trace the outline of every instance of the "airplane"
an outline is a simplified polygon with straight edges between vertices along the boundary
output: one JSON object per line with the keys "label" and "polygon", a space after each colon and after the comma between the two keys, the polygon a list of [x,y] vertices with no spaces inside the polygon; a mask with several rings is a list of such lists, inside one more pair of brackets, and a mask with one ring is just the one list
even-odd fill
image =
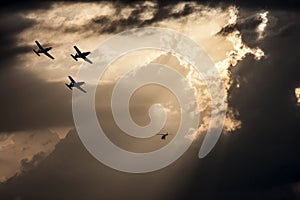
{"label": "airplane", "polygon": [[81,58],[88,62],[92,64],[92,61],[87,58],[86,56],[90,54],[92,52],[81,52],[78,48],[77,46],[74,46],[75,51],[76,49],[76,54],[74,55],[71,54],[72,58],[77,61],[78,61],[77,58]]}
{"label": "airplane", "polygon": [[43,53],[47,56],[52,59],[54,59],[54,57],[47,52],[52,49],[52,47],[48,47],[44,48],[38,41],[35,41],[35,42],[39,49],[38,50],[34,50],[33,48],[33,50],[39,57],[41,52],[42,53]]}
{"label": "airplane", "polygon": [[77,82],[70,76],[67,77],[70,79],[70,82],[71,80],[70,84],[65,84],[68,88],[72,90],[73,87],[75,87],[85,93],[87,92],[82,88],[80,87],[84,84],[86,83],[84,82]]}
{"label": "airplane", "polygon": [[156,135],[161,135],[161,139],[163,140],[167,139],[166,138],[169,134],[167,131],[166,133],[158,134]]}

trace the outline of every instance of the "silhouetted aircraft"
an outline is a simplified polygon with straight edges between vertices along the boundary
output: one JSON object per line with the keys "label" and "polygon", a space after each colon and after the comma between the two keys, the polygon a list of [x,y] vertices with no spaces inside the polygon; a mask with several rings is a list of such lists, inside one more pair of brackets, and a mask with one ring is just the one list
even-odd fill
{"label": "silhouetted aircraft", "polygon": [[77,48],[79,47],[74,46],[75,51],[76,49],[76,54],[74,55],[71,54],[72,58],[77,61],[78,61],[77,58],[81,58],[88,62],[92,64],[92,61],[87,58],[86,56],[90,54],[92,52],[82,52]]}
{"label": "silhouetted aircraft", "polygon": [[70,79],[70,82],[71,80],[70,84],[65,84],[68,88],[72,90],[73,87],[75,87],[85,93],[87,92],[82,88],[80,87],[84,84],[86,83],[84,82],[77,82],[70,76],[67,77]]}
{"label": "silhouetted aircraft", "polygon": [[161,139],[163,140],[167,139],[165,138],[170,134],[167,132],[162,134],[158,134],[156,135],[161,135]]}
{"label": "silhouetted aircraft", "polygon": [[34,50],[33,48],[33,51],[39,56],[40,56],[39,53],[43,53],[47,56],[52,59],[54,59],[54,57],[49,54],[48,51],[52,49],[52,47],[48,47],[44,48],[38,41],[35,41],[35,42],[39,49],[38,50]]}

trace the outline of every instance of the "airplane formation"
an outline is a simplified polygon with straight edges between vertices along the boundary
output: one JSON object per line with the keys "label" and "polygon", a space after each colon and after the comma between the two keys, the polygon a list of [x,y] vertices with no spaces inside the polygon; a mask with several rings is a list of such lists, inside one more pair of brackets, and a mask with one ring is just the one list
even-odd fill
{"label": "airplane formation", "polygon": [[[38,48],[37,50],[33,49],[34,53],[39,56],[40,56],[41,53],[46,55],[48,57],[53,60],[56,59],[49,53],[48,52],[53,48],[51,47],[44,47],[37,41],[35,41],[36,44]],[[76,52],[76,55],[70,54],[72,58],[76,61],[78,61],[78,58],[80,58],[89,63],[92,64],[92,61],[87,58],[87,56],[92,52],[81,52],[77,46],[73,46]],[[85,93],[86,93],[86,89],[85,91],[81,86],[86,83],[84,82],[78,82],[74,80],[71,76],[68,76],[69,80],[70,78],[70,82],[69,84],[65,83],[65,84],[71,91],[74,87],[76,88]],[[155,134],[161,136],[161,140],[166,140],[166,138],[169,134],[170,135],[167,131],[166,133],[159,134]]]}
{"label": "airplane formation", "polygon": [[[44,47],[37,41],[35,41],[36,44],[38,48],[37,50],[33,49],[34,53],[40,56],[41,53],[45,54],[48,57],[52,59],[56,59],[49,53],[48,52],[53,48],[51,47]],[[81,58],[92,65],[92,61],[87,58],[87,56],[92,52],[81,52],[77,46],[74,46],[75,51],[76,49],[76,54],[74,55],[71,54],[71,56],[74,60],[78,61],[77,57],[78,58]],[[80,90],[85,93],[87,92],[81,87],[86,82],[77,82],[70,76],[67,77],[72,81],[68,84],[67,83],[65,84],[68,88],[72,90],[73,86],[74,87]]]}

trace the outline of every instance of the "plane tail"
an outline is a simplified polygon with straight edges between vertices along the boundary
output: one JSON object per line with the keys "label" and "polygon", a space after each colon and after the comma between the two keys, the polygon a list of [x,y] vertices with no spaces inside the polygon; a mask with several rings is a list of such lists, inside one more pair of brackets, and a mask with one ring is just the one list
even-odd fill
{"label": "plane tail", "polygon": [[72,89],[71,85],[65,83],[66,87],[67,86],[71,91]]}
{"label": "plane tail", "polygon": [[78,61],[76,57],[75,56],[71,54],[72,58],[77,61]]}
{"label": "plane tail", "polygon": [[35,54],[36,53],[39,57],[41,55],[35,50],[33,50]]}

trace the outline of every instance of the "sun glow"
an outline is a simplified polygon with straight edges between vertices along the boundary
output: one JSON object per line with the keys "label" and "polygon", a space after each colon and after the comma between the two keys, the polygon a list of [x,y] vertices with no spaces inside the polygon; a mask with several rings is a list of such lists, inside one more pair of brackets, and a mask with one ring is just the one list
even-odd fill
{"label": "sun glow", "polygon": [[300,87],[298,88],[296,88],[295,91],[295,95],[297,99],[297,104],[300,105]]}
{"label": "sun glow", "polygon": [[259,35],[258,36],[258,40],[260,40],[264,38],[264,33],[265,29],[267,26],[268,21],[267,14],[268,16],[268,11],[261,13],[259,13],[259,18],[261,19],[261,23],[258,25],[257,29],[256,29]]}
{"label": "sun glow", "polygon": [[[171,17],[158,20],[149,25],[156,27],[161,27],[174,29],[186,35],[202,46],[214,62],[221,75],[222,80],[227,91],[230,89],[234,79],[231,75],[230,70],[234,67],[248,55],[252,55],[254,59],[259,60],[264,56],[264,52],[258,47],[251,48],[244,43],[242,36],[239,30],[235,29],[233,31],[223,35],[217,33],[225,27],[234,27],[237,23],[239,19],[239,11],[237,7],[231,6],[226,9],[206,7],[200,4],[184,2],[177,5],[169,12],[176,17]],[[59,4],[54,4],[53,9],[49,11],[41,13],[31,13],[26,16],[28,18],[36,18],[39,22],[36,26],[20,35],[22,42],[26,44],[32,43],[37,38],[45,38],[48,42],[52,38],[56,38],[57,47],[54,46],[53,54],[57,57],[56,62],[51,63],[46,60],[37,58],[29,59],[31,63],[26,62],[25,66],[41,77],[49,81],[65,81],[65,76],[70,75],[75,76],[79,67],[79,63],[73,62],[64,51],[73,51],[72,46],[75,42],[82,50],[91,50],[95,48],[97,44],[116,33],[99,33],[108,23],[92,24],[93,20],[99,18],[98,14],[93,15],[89,10],[90,8],[89,4],[68,4],[64,5],[64,9],[69,8],[74,11],[70,14],[64,12]],[[141,16],[137,19],[145,22],[152,19],[158,8],[157,3],[148,3],[134,7],[126,7],[120,10],[123,16],[115,15],[117,10],[112,3],[98,3],[95,9],[101,10],[100,19],[106,17],[114,22],[118,21],[122,22],[132,15],[133,10],[144,7],[148,16]],[[201,99],[200,112],[207,112],[210,104],[210,94],[205,90],[206,86],[192,67],[186,64],[178,59],[188,71],[186,79],[195,87],[196,96]],[[241,127],[241,122],[234,117],[239,113],[228,107],[224,131],[234,130]],[[120,76],[119,72],[125,69],[132,64],[141,66],[152,60],[130,59],[125,62],[121,63],[119,68],[115,71],[113,80]],[[268,12],[258,14],[261,18],[261,23],[253,31],[259,32],[262,36],[268,21],[267,16]],[[58,24],[62,24],[64,28],[62,32],[49,21],[49,17],[55,19]],[[160,56],[162,52],[153,54],[153,60]],[[46,30],[48,35],[44,35],[42,30]],[[91,26],[82,26],[87,22]],[[54,34],[61,35],[60,37],[54,37]],[[90,32],[99,29],[99,32]],[[122,29],[122,27],[118,27],[117,31]],[[81,21],[76,21],[79,16]],[[179,14],[188,12],[182,16]],[[120,26],[123,24],[117,24],[114,26]],[[225,101],[229,100],[227,95]],[[78,16],[73,14],[78,12]]]}

